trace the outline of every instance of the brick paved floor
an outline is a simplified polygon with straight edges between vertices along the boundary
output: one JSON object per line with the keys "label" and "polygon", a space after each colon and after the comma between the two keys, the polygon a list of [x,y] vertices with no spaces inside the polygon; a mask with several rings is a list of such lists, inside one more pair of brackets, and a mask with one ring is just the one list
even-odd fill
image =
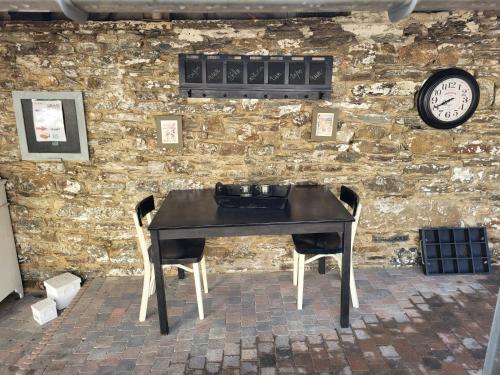
{"label": "brick paved floor", "polygon": [[[206,320],[198,321],[192,277],[181,280],[171,277],[167,278],[167,296],[171,334],[163,337],[159,333],[154,296],[150,300],[150,310],[146,322],[138,323],[141,283],[140,278],[118,278],[96,279],[89,281],[69,311],[41,329],[32,321],[29,306],[36,298],[29,296],[23,300],[10,299],[0,305],[0,366],[0,374],[15,372],[19,367],[32,369],[27,373],[64,374],[88,373],[109,374],[153,373],[160,374],[308,374],[317,373],[340,374],[480,374],[500,280],[500,268],[488,275],[424,276],[419,269],[368,269],[356,271],[361,308],[351,311],[351,328],[341,329],[338,322],[340,286],[338,273],[334,270],[323,276],[311,271],[306,272],[304,309],[297,312],[295,291],[291,283],[291,272],[253,273],[209,275],[209,294],[204,296]],[[43,335],[42,345],[37,345]]]}
{"label": "brick paved floor", "polygon": [[30,305],[38,302],[41,296],[40,294],[26,294],[24,298],[19,300],[17,294],[12,294],[0,303],[0,374],[7,372],[8,367],[17,363],[24,356],[32,352],[34,346],[42,337],[47,326],[41,327],[33,320]]}

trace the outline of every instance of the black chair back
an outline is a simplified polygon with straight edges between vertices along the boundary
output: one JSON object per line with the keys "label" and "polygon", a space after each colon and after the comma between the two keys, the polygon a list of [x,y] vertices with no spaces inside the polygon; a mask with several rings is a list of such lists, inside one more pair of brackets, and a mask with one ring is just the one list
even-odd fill
{"label": "black chair back", "polygon": [[353,211],[351,215],[356,216],[357,211],[359,203],[359,197],[356,192],[345,186],[341,186],[340,197],[340,199],[351,207]]}
{"label": "black chair back", "polygon": [[135,210],[138,220],[140,226],[142,227],[143,225],[142,218],[155,209],[154,198],[152,195],[147,197],[140,202],[136,205]]}

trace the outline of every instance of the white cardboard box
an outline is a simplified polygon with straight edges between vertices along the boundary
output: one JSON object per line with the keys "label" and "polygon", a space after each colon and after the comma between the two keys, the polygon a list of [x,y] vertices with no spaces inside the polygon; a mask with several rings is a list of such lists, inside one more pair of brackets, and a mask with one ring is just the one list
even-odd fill
{"label": "white cardboard box", "polygon": [[80,289],[81,279],[78,277],[70,273],[64,273],[48,280],[44,281],[44,283],[47,293],[47,297],[53,299],[56,303],[58,310],[66,308],[69,305]]}
{"label": "white cardboard box", "polygon": [[41,325],[42,325],[58,317],[57,316],[56,304],[51,298],[46,298],[30,306],[32,310],[34,320]]}

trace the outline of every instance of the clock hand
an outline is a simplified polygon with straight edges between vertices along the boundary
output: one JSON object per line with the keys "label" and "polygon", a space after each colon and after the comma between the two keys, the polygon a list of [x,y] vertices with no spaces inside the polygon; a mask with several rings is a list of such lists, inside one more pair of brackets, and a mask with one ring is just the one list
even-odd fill
{"label": "clock hand", "polygon": [[446,104],[455,99],[456,98],[451,98],[447,100],[446,100],[443,102],[439,104],[434,106],[435,110],[436,109],[445,104]]}

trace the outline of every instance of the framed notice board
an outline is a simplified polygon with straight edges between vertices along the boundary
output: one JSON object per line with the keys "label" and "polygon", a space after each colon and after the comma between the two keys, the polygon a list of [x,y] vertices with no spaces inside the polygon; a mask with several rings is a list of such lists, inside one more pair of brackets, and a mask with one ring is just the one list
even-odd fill
{"label": "framed notice board", "polygon": [[179,54],[179,69],[180,95],[184,97],[196,97],[281,99],[285,98],[302,99],[329,99],[331,95],[332,70],[333,58],[329,56],[243,56],[221,55],[185,54]]}
{"label": "framed notice board", "polygon": [[89,160],[82,92],[49,92],[13,91],[13,98],[16,121],[22,159],[27,160]]}

